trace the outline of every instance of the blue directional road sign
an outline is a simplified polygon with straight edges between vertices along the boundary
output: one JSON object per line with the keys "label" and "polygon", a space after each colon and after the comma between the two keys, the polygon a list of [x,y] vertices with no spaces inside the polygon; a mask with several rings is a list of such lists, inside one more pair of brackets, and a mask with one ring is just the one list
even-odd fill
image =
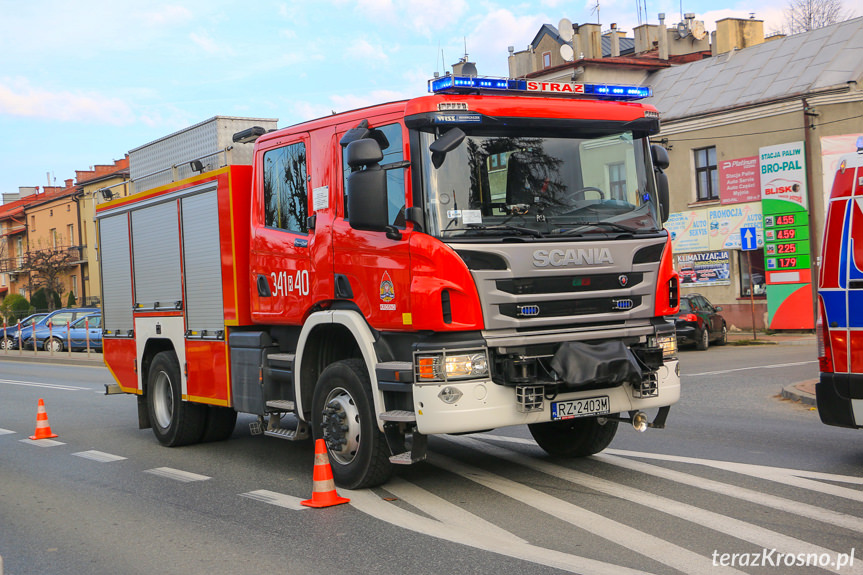
{"label": "blue directional road sign", "polygon": [[743,251],[757,250],[757,236],[755,227],[742,227],[740,231],[741,235],[741,247]]}

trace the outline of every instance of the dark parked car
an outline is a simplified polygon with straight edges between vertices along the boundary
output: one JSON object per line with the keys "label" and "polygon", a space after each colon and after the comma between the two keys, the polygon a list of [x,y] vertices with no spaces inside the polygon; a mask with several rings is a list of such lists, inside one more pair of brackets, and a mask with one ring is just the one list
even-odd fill
{"label": "dark parked car", "polygon": [[[99,308],[65,308],[53,312],[42,318],[26,332],[22,328],[23,349],[33,349],[35,332],[36,348],[57,351],[61,351],[65,348],[66,332],[66,324],[70,324],[80,317],[94,313],[99,312]],[[17,339],[12,346],[17,346]],[[48,348],[44,346],[50,344]]]}
{"label": "dark parked car", "polygon": [[86,351],[88,347],[93,351],[102,352],[102,344],[101,313],[96,313],[79,318],[71,324],[69,332],[69,340],[72,351]]}
{"label": "dark parked car", "polygon": [[0,326],[0,350],[7,349],[16,349],[18,344],[18,328],[20,324],[21,334],[22,339],[29,336],[31,326],[49,314],[45,313],[38,313],[29,316],[11,325],[6,325],[5,334]]}
{"label": "dark parked car", "polygon": [[720,345],[725,345],[727,341],[727,328],[725,319],[718,313],[722,310],[721,306],[714,307],[705,297],[699,294],[694,293],[681,296],[679,313],[675,317],[676,333],[679,344],[695,344],[698,350],[707,350],[711,342]]}

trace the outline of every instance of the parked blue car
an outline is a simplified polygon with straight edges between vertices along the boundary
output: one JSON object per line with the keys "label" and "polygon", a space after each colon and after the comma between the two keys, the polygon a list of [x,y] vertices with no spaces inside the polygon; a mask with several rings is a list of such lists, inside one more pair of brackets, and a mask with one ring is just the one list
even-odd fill
{"label": "parked blue car", "polygon": [[[19,323],[6,326],[5,335],[0,326],[0,350],[11,349],[16,349],[18,344],[18,329]],[[28,316],[20,321],[20,325],[22,333],[22,338],[29,336],[30,330],[31,326],[49,314],[45,313],[38,313]]]}
{"label": "parked blue car", "polygon": [[36,349],[43,350],[63,351],[66,347],[66,329],[67,321],[71,325],[76,319],[101,311],[97,308],[64,308],[50,313],[28,329],[28,333],[22,328],[23,349],[34,349],[34,336]]}
{"label": "parked blue car", "polygon": [[69,332],[69,340],[72,351],[86,351],[89,345],[90,350],[98,352],[102,352],[102,346],[101,313],[95,313],[77,319],[71,326]]}

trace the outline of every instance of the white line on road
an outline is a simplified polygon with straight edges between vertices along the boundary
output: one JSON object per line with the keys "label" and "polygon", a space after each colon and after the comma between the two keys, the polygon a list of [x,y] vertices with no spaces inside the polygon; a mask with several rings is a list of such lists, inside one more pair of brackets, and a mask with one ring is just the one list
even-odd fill
{"label": "white line on road", "polygon": [[42,382],[20,381],[0,379],[0,384],[36,387],[69,391],[89,390],[93,388],[68,385],[46,383]]}
{"label": "white line on road", "polygon": [[240,494],[240,496],[263,502],[281,507],[299,511],[307,510],[311,508],[300,504],[301,499],[296,497],[276,492],[265,490],[256,490],[254,491]]}
{"label": "white line on road", "polygon": [[665,479],[686,485],[757,504],[811,519],[863,533],[863,519],[850,515],[757,491],[662,467],[613,455],[602,453],[592,457],[604,463]]}
{"label": "white line on road", "polygon": [[422,516],[384,501],[371,490],[354,491],[342,490],[341,494],[351,498],[351,506],[373,517],[404,529],[408,529],[421,534],[537,564],[547,566],[582,575],[650,575],[642,569],[633,570],[617,565],[528,544],[519,544],[510,538],[502,540],[484,533],[465,529],[458,525],[453,525]]}
{"label": "white line on road", "polygon": [[88,451],[78,452],[71,454],[73,455],[94,461],[105,463],[128,459],[125,457],[111,454],[99,451],[90,450]]}
{"label": "white line on road", "polygon": [[[716,569],[711,559],[685,548],[635,528],[530,487],[447,457],[434,454],[431,463],[502,494],[531,507],[612,542],[687,574],[715,575]],[[494,451],[508,459],[510,454],[518,456],[514,452],[473,439],[447,436],[446,440],[481,451]],[[562,468],[548,464],[550,468],[570,472]],[[732,569],[729,573],[742,573]],[[649,505],[643,501],[638,500],[640,504]],[[614,485],[616,490],[623,485]],[[614,496],[621,496],[615,491]],[[587,487],[594,489],[593,484]]]}
{"label": "white line on road", "polygon": [[5,429],[0,429],[0,435],[13,434],[17,432],[11,430]]}
{"label": "white line on road", "polygon": [[761,365],[723,370],[698,373],[689,373],[681,372],[681,377],[692,377],[699,376],[718,375],[748,370],[763,369],[773,369],[805,365],[817,363],[816,359],[811,361],[796,362],[767,365]]}
{"label": "white line on road", "polygon": [[58,446],[65,445],[65,443],[57,441],[50,439],[44,439],[32,440],[28,438],[28,439],[19,440],[23,443],[34,445],[42,447],[53,447]]}
{"label": "white line on road", "polygon": [[[601,493],[639,504],[754,544],[765,549],[778,549],[785,553],[793,554],[800,553],[822,555],[836,553],[826,548],[724,515],[628,486],[603,479],[524,455],[508,449],[466,437],[446,437],[447,440],[532,469]],[[631,548],[638,551],[627,535],[621,531],[611,532],[610,536],[602,535],[594,523],[590,522],[592,532],[624,545],[628,541]],[[705,567],[694,562],[692,566],[674,564],[670,561],[663,561],[669,565],[687,573],[694,573],[693,567]],[[715,572],[715,564],[703,557],[708,569],[701,569],[706,573]],[[850,572],[863,574],[863,566]],[[844,572],[841,568],[834,569],[826,568],[837,573]],[[640,552],[650,557],[656,557],[642,550]]]}
{"label": "white line on road", "polygon": [[165,467],[161,467],[144,471],[147,473],[174,480],[181,482],[189,482],[210,480],[210,477],[176,469]]}

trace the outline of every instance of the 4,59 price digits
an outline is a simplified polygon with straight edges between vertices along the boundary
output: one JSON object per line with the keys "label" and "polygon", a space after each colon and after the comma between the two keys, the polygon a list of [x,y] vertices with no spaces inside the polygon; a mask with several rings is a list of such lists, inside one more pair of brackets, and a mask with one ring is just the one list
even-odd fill
{"label": "4,59 price digits", "polygon": [[796,230],[792,228],[790,229],[776,230],[776,238],[780,240],[790,240],[796,238]]}

